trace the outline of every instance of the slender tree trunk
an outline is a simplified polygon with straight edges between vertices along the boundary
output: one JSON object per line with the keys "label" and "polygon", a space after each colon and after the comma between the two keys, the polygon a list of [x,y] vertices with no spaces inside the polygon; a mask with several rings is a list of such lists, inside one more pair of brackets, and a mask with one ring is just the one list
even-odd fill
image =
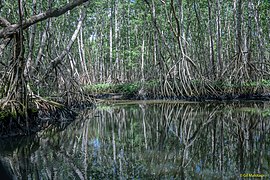
{"label": "slender tree trunk", "polygon": [[213,22],[212,24],[212,11],[211,9],[212,5],[210,1],[211,0],[208,0],[208,26],[209,36],[210,42],[209,46],[210,54],[210,60],[212,67],[212,74],[215,79],[217,77],[216,72],[216,65],[215,61],[214,46],[213,37],[212,26]]}
{"label": "slender tree trunk", "polygon": [[242,0],[236,0],[237,2],[237,13],[236,30],[236,45],[237,61],[237,68],[240,68],[242,61]]}
{"label": "slender tree trunk", "polygon": [[115,61],[116,65],[115,72],[115,77],[113,77],[116,82],[120,79],[119,76],[120,71],[119,58],[118,46],[119,42],[118,35],[119,28],[118,21],[118,0],[115,0],[115,5],[114,9],[115,9],[114,17],[115,29],[114,27],[115,33],[114,31],[115,45]]}
{"label": "slender tree trunk", "polygon": [[[32,66],[33,62],[32,63],[33,56],[34,46],[34,42],[36,31],[36,24],[34,24],[31,29],[31,31],[29,41],[29,50],[26,64],[26,68],[24,72],[25,76],[29,73],[30,73],[30,67]],[[36,0],[33,0],[32,4],[33,12],[33,16],[36,15]]]}
{"label": "slender tree trunk", "polygon": [[221,76],[223,71],[222,53],[221,31],[220,13],[220,0],[216,0],[217,16],[216,16],[217,32],[217,55],[219,66],[219,76]]}
{"label": "slender tree trunk", "polygon": [[82,10],[80,14],[81,14],[79,19],[78,22],[77,26],[73,34],[66,47],[61,53],[60,55],[53,59],[50,65],[45,74],[46,75],[52,70],[58,66],[58,64],[62,63],[62,61],[67,54],[69,53],[72,46],[74,42],[78,36],[79,33],[83,23],[83,21],[85,17],[85,9]]}
{"label": "slender tree trunk", "polygon": [[112,76],[113,72],[113,9],[111,6],[110,10],[111,8],[110,13],[110,28],[109,39],[110,49],[109,47],[110,51],[109,58],[110,58],[109,71],[108,82],[111,82],[113,77],[112,78],[113,74]]}
{"label": "slender tree trunk", "polygon": [[[28,107],[27,101],[28,102],[27,96],[26,79],[24,74],[26,63],[24,57],[24,53],[25,49],[24,48],[24,44],[23,39],[24,41],[23,29],[21,25],[21,28],[19,29],[19,33],[15,35],[15,45],[14,60],[16,63],[16,60],[18,65],[15,69],[15,74],[18,74],[15,76],[18,76],[18,82],[17,87],[18,91],[18,98],[17,100],[22,103],[24,107],[23,109],[25,109],[29,108]],[[23,8],[23,4],[22,0],[18,0],[19,10],[20,23],[22,26],[22,24],[24,16]],[[27,112],[26,110],[24,111]]]}
{"label": "slender tree trunk", "polygon": [[[159,63],[160,67],[159,65],[160,68],[158,70],[157,63],[157,59],[158,43],[158,34],[156,29],[154,29],[153,37],[154,41],[153,54],[154,68],[154,72],[153,77],[156,77],[156,75],[164,73],[162,72],[161,63]],[[152,0],[152,15],[153,19],[156,19],[156,9],[154,0]],[[159,71],[161,72],[158,72]]]}
{"label": "slender tree trunk", "polygon": [[[264,39],[262,37],[263,34],[260,21],[261,21],[260,18],[259,11],[258,13],[258,8],[255,8],[254,11],[254,15],[256,27],[257,33],[258,42],[257,44],[259,53],[258,54],[258,60],[260,61],[259,63],[261,64],[260,68],[263,72],[265,69],[265,50]],[[257,5],[258,7],[260,2],[256,2],[258,3]]]}
{"label": "slender tree trunk", "polygon": [[[127,28],[128,33],[127,31],[128,38],[127,36],[128,41],[127,39],[128,45],[128,64],[132,63],[131,52],[131,30],[130,26],[131,28],[131,24],[130,15],[131,17],[130,6],[131,2],[129,0],[128,3],[128,27],[130,28]],[[129,70],[127,70],[125,77],[126,80],[129,81],[127,80],[132,80],[132,66],[127,68],[129,68]]]}
{"label": "slender tree trunk", "polygon": [[251,35],[252,28],[251,19],[252,7],[253,5],[252,0],[249,0],[248,5],[248,20],[247,29],[246,42],[246,46],[247,54],[246,59],[248,66],[248,77],[253,77],[252,75],[251,60],[251,56],[252,52],[251,54],[252,48],[251,50],[252,38],[252,33]]}
{"label": "slender tree trunk", "polygon": [[145,52],[144,54],[145,48],[145,43],[144,34],[143,36],[141,50],[141,82],[144,83],[145,79],[144,70],[144,66],[145,62],[143,61],[145,61],[144,56]]}
{"label": "slender tree trunk", "polygon": [[[79,34],[79,38],[77,38],[78,40],[79,53],[80,59],[83,75],[82,75],[84,80],[83,81],[82,83],[84,84],[88,84],[90,81],[90,79],[87,66],[86,62],[85,53],[83,37],[83,27],[81,27]],[[84,15],[81,11],[80,13],[80,17],[81,19],[83,15],[84,17]]]}
{"label": "slender tree trunk", "polygon": [[[99,65],[99,73],[98,71],[99,75],[99,82],[102,82],[106,80],[106,78],[105,80],[107,74],[106,73],[106,69],[103,68],[105,68],[104,59],[104,54],[103,50],[104,44],[103,32],[104,31],[100,30],[101,32],[100,37],[101,37],[100,41],[102,42],[100,42],[99,51],[100,53],[98,58],[99,60],[98,67]],[[110,82],[111,76],[111,66],[109,67],[110,71],[109,75],[108,79],[109,78],[108,82]],[[101,23],[104,24],[104,22]]]}

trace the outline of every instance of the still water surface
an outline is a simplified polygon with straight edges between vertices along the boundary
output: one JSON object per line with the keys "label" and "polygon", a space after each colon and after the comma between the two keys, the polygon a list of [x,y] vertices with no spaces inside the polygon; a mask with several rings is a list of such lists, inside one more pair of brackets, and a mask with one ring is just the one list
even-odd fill
{"label": "still water surface", "polygon": [[270,172],[270,102],[236,102],[218,103],[214,102],[202,103],[193,103],[156,101],[152,102],[146,101],[139,102],[105,105],[99,105],[95,108],[81,111],[78,119],[67,126],[51,127],[31,137],[0,140],[0,160],[8,172],[18,179],[221,179],[239,179],[241,174],[258,174],[269,178]]}

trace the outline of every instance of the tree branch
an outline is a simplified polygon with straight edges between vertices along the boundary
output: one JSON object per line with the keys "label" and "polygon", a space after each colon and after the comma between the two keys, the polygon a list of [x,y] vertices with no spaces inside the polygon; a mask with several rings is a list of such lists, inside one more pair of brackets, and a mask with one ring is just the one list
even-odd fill
{"label": "tree branch", "polygon": [[85,9],[82,11],[81,11],[80,15],[80,19],[78,21],[77,27],[72,36],[68,44],[64,50],[63,50],[61,54],[54,59],[52,61],[49,67],[48,67],[44,77],[48,77],[47,76],[51,70],[52,71],[55,67],[56,69],[57,65],[61,63],[65,56],[69,53],[72,46],[77,37],[80,30],[83,24],[83,20],[84,20],[86,16]]}
{"label": "tree branch", "polygon": [[[71,10],[80,5],[90,0],[74,0],[73,2],[69,3],[66,5],[59,8],[56,8],[33,16],[26,20],[22,22],[22,28],[25,29],[29,27],[34,24],[52,17],[57,17],[65,13],[70,10]],[[6,26],[6,27],[0,30],[0,38],[4,38],[8,37],[13,34],[16,33],[20,26],[20,24],[19,23],[15,24],[8,24],[8,21],[4,21],[6,20],[4,18],[0,18],[0,25]]]}
{"label": "tree branch", "polygon": [[6,27],[11,25],[11,23],[9,21],[2,17],[0,17],[0,26],[2,27]]}

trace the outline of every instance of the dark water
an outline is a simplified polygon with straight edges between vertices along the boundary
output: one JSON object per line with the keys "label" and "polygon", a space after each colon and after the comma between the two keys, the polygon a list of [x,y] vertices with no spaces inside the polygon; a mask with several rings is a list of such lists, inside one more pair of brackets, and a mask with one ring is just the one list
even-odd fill
{"label": "dark water", "polygon": [[157,179],[240,179],[240,176],[262,176],[266,179],[270,178],[270,103],[265,102],[197,103],[160,102],[142,102],[138,103],[132,103],[108,105],[100,105],[94,109],[83,110],[77,120],[66,128],[52,127],[31,137],[7,139],[0,141],[1,164],[7,172],[15,178],[24,179]]}

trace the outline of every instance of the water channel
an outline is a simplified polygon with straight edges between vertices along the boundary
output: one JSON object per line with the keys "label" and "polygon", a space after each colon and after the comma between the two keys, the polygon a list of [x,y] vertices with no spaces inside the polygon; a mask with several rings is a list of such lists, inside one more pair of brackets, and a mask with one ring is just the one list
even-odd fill
{"label": "water channel", "polygon": [[174,101],[139,101],[137,102],[129,102],[106,104],[100,104],[94,108],[82,110],[75,121],[62,127],[50,127],[34,136],[0,140],[0,161],[5,169],[15,178],[20,179],[222,179],[238,179],[245,174],[257,174],[269,179],[270,171],[270,102],[239,101],[231,102],[206,102],[202,103]]}

